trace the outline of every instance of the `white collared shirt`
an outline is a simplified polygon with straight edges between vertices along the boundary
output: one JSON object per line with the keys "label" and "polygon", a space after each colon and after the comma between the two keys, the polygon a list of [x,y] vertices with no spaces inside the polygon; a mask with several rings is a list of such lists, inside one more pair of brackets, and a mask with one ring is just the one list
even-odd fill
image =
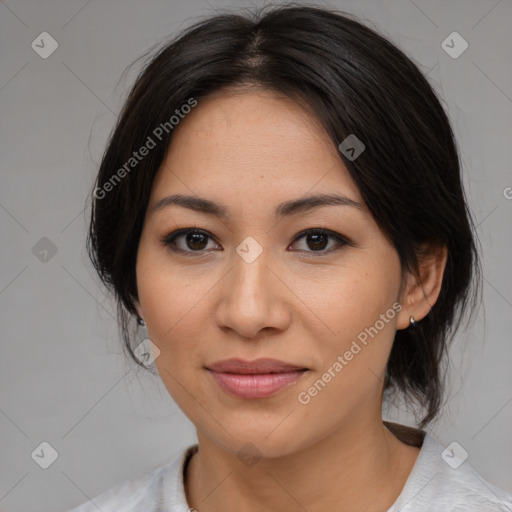
{"label": "white collared shirt", "polygon": [[[458,462],[449,463],[441,455],[445,448],[431,435],[426,433],[417,459],[400,495],[387,512],[512,512],[512,494],[503,490],[481,478],[466,460],[454,470]],[[68,511],[73,512],[119,512],[189,512],[194,510],[187,504],[184,486],[184,469],[190,458],[197,450],[197,444],[189,447],[168,463],[142,475],[125,481],[104,492],[92,500]]]}

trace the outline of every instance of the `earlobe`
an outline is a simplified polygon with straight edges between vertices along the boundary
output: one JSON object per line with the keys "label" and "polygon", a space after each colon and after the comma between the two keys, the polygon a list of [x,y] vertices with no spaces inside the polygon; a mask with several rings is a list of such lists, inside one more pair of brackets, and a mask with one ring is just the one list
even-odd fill
{"label": "earlobe", "polygon": [[434,305],[438,298],[441,290],[444,272],[446,266],[447,256],[447,250],[446,246],[423,246],[422,251],[419,256],[419,274],[415,275],[411,273],[407,275],[407,285],[402,295],[401,303],[403,307],[397,319],[397,329],[405,329],[412,325],[411,316],[413,317],[416,324],[420,323]]}
{"label": "earlobe", "polygon": [[144,314],[140,305],[138,302],[135,302],[135,306],[139,317],[142,318],[144,318]]}

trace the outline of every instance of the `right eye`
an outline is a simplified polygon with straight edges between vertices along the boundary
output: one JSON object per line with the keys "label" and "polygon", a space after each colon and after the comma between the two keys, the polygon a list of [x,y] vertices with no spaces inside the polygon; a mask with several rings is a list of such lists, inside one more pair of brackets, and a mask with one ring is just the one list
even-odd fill
{"label": "right eye", "polygon": [[195,228],[184,228],[175,231],[165,236],[161,241],[164,246],[169,247],[172,251],[186,254],[190,256],[195,255],[192,253],[197,253],[198,256],[206,251],[205,250],[208,244],[208,238],[213,241],[213,237],[206,231]]}

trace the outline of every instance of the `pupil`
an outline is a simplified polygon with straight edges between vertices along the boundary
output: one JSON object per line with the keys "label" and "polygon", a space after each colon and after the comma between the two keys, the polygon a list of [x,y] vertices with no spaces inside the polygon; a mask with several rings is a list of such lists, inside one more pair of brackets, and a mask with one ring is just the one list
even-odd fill
{"label": "pupil", "polygon": [[[325,242],[327,238],[327,235],[323,234],[309,234],[307,238],[308,244],[312,243],[313,247],[312,248],[310,244],[310,248],[317,250],[319,250],[325,248],[326,244]],[[319,243],[319,238],[323,238],[324,243],[321,242]],[[318,246],[318,242],[319,244],[320,246]]]}
{"label": "pupil", "polygon": [[[205,242],[206,236],[200,233],[189,233],[187,237],[187,245],[192,249],[203,249],[205,245]],[[203,243],[201,243],[201,239],[203,239]]]}

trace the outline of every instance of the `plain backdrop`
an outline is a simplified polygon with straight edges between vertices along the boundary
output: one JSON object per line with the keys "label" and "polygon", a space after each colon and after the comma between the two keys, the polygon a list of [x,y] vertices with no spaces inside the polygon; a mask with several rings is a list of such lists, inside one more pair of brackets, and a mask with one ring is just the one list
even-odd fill
{"label": "plain backdrop", "polygon": [[[90,209],[86,202],[108,136],[138,67],[119,80],[125,67],[156,44],[217,9],[249,7],[263,2],[199,0],[103,0],[6,0],[0,3],[0,140],[1,170],[0,205],[1,244],[0,305],[1,322],[0,393],[0,509],[4,512],[66,510],[128,478],[163,464],[196,440],[193,426],[177,407],[158,378],[137,369],[122,353],[113,306],[100,286],[84,249]],[[322,4],[358,15],[363,22],[380,31],[414,59],[442,97],[460,147],[467,196],[478,227],[483,253],[483,305],[469,330],[459,333],[451,350],[451,372],[448,400],[442,419],[427,429],[445,446],[456,440],[469,454],[469,462],[486,479],[512,492],[512,277],[511,266],[512,172],[512,116],[511,39],[512,5],[510,1],[342,0]],[[465,52],[455,59],[444,50],[441,43],[455,31],[469,44]],[[411,415],[391,408],[388,418],[412,424]],[[45,52],[58,43],[57,49],[45,59],[40,55],[41,37],[45,38]],[[46,470],[41,467],[37,453],[56,459]]]}

